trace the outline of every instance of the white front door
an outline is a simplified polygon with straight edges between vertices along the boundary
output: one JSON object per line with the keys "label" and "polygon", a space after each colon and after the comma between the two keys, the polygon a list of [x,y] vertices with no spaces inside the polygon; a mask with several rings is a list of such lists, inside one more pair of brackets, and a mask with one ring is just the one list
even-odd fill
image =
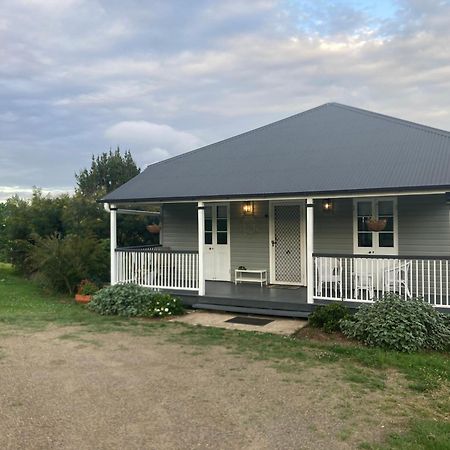
{"label": "white front door", "polygon": [[229,204],[211,204],[205,206],[204,268],[205,276],[205,280],[227,281],[231,281],[230,258],[230,245]]}
{"label": "white front door", "polygon": [[270,211],[270,257],[271,263],[270,280],[272,284],[305,285],[305,247],[304,204],[282,203],[272,203]]}

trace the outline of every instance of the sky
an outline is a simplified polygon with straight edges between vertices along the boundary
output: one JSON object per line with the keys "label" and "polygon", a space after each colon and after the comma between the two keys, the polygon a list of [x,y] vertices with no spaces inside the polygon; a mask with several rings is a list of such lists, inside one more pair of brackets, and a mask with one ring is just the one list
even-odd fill
{"label": "sky", "polygon": [[90,157],[113,148],[129,149],[141,168],[153,163],[328,102],[339,102],[450,130],[450,0],[309,0],[0,0],[0,201],[16,193],[27,197],[34,185],[52,193],[71,191],[75,183],[74,174],[90,164]]}

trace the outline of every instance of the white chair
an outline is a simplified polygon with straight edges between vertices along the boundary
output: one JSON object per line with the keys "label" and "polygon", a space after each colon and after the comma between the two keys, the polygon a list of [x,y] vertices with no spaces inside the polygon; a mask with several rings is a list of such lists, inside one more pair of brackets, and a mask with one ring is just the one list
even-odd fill
{"label": "white chair", "polygon": [[316,260],[317,290],[322,296],[322,289],[324,285],[327,290],[327,286],[329,286],[330,291],[331,295],[334,291],[336,298],[338,286],[340,289],[342,285],[342,266],[337,258],[330,257],[328,258],[323,257]]}
{"label": "white chair", "polygon": [[[360,299],[369,300],[373,299],[375,293],[374,289],[373,278],[373,273],[361,264],[356,263],[353,275],[354,281],[354,293],[355,299]],[[366,296],[363,295],[366,290]]]}
{"label": "white chair", "polygon": [[354,294],[356,299],[372,300],[376,294],[394,292],[405,295],[408,299],[412,297],[409,285],[409,276],[411,265],[411,261],[406,262],[392,261],[379,259],[370,262],[361,258],[362,259],[355,259],[353,275],[354,281]]}
{"label": "white chair", "polygon": [[396,262],[393,267],[389,267],[384,270],[383,276],[384,284],[384,288],[386,292],[396,292],[400,294],[404,294],[406,297],[411,298],[412,296],[409,285],[409,276],[412,263],[410,260],[406,262]]}

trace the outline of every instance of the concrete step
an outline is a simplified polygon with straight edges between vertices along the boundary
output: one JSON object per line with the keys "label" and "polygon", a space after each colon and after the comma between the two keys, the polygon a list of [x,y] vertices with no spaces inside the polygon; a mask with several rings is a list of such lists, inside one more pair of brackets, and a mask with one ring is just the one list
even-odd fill
{"label": "concrete step", "polygon": [[311,314],[311,311],[301,311],[270,309],[265,308],[245,307],[226,305],[207,303],[196,303],[192,305],[192,308],[196,309],[213,310],[239,313],[260,315],[277,316],[285,317],[306,318]]}

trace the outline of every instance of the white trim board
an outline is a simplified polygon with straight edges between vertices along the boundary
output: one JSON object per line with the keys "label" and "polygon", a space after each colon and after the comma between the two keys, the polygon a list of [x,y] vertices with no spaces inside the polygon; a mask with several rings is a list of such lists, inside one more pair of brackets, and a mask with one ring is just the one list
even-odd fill
{"label": "white trim board", "polygon": [[[389,197],[429,195],[441,195],[450,191],[450,189],[438,189],[432,190],[391,191],[381,192],[374,191],[370,192],[338,193],[326,193],[316,194],[312,193],[307,195],[295,196],[290,195],[284,196],[275,195],[247,197],[247,196],[230,198],[226,197],[211,199],[190,199],[147,201],[135,201],[121,202],[127,204],[134,203],[139,204],[154,205],[184,203],[190,203],[197,204],[198,202],[211,203],[243,202],[250,201],[300,201],[309,198],[320,200],[325,199],[355,198],[376,197]],[[104,202],[104,204],[121,204],[116,201],[111,203]]]}

